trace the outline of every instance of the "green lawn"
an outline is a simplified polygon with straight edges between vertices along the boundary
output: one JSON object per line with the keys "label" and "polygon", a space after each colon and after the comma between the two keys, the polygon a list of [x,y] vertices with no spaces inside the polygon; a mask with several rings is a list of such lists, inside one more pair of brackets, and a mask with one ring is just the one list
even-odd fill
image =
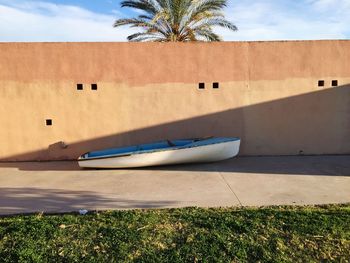
{"label": "green lawn", "polygon": [[88,214],[84,216],[72,214],[58,215],[37,215],[8,217],[0,218],[0,262],[94,262],[209,262],[296,262],[325,261],[350,262],[350,204],[318,207],[287,207],[208,209],[193,208],[175,209],[118,211]]}

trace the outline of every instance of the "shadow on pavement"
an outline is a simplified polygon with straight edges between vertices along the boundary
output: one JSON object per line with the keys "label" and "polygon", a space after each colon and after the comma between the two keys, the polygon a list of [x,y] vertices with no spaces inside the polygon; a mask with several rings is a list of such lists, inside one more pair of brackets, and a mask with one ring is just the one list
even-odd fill
{"label": "shadow on pavement", "polygon": [[141,200],[134,200],[106,197],[93,191],[74,191],[54,189],[32,188],[0,188],[0,214],[13,214],[39,212],[43,211],[48,212],[70,212],[77,211],[81,209],[94,210],[123,209],[128,208],[158,208],[167,207],[176,204],[176,201],[163,201]]}

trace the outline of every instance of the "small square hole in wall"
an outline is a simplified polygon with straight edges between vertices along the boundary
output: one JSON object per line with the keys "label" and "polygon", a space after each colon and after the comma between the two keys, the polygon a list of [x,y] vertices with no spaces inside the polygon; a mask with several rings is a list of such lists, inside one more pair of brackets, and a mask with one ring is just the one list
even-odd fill
{"label": "small square hole in wall", "polygon": [[46,119],[46,126],[52,126],[52,119]]}
{"label": "small square hole in wall", "polygon": [[331,84],[332,84],[333,87],[338,86],[338,80],[332,80]]}
{"label": "small square hole in wall", "polygon": [[97,90],[97,84],[91,84],[91,90]]}
{"label": "small square hole in wall", "polygon": [[198,88],[201,89],[205,89],[205,83],[199,83],[199,84]]}
{"label": "small square hole in wall", "polygon": [[325,81],[323,80],[319,80],[318,82],[318,86],[321,87],[323,87],[325,83]]}
{"label": "small square hole in wall", "polygon": [[83,84],[77,84],[77,90],[83,90]]}
{"label": "small square hole in wall", "polygon": [[219,87],[219,83],[218,82],[214,82],[213,85],[213,89],[218,89]]}

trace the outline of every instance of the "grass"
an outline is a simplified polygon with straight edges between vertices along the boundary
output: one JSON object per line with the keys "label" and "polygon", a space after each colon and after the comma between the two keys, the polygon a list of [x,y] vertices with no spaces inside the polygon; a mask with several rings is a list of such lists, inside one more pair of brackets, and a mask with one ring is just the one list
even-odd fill
{"label": "grass", "polygon": [[284,207],[205,209],[198,208],[116,211],[88,214],[83,216],[74,214],[54,215],[45,215],[41,214],[0,218],[0,262],[7,262],[166,262],[313,262],[326,261],[349,262],[350,256],[350,204],[313,207]]}

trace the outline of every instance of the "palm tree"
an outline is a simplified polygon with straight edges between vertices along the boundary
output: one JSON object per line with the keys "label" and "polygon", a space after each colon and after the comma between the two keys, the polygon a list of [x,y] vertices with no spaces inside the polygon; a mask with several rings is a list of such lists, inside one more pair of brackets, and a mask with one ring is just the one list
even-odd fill
{"label": "palm tree", "polygon": [[217,26],[227,28],[236,32],[237,28],[233,23],[226,20],[221,10],[226,6],[227,0],[123,0],[120,7],[128,7],[137,9],[143,13],[134,18],[119,19],[114,22],[114,27],[126,25],[141,28],[142,32],[133,34],[127,37],[128,40],[136,42],[145,41],[165,42],[176,41],[180,41],[184,42],[191,41],[221,41],[220,36],[213,32],[212,27]]}

